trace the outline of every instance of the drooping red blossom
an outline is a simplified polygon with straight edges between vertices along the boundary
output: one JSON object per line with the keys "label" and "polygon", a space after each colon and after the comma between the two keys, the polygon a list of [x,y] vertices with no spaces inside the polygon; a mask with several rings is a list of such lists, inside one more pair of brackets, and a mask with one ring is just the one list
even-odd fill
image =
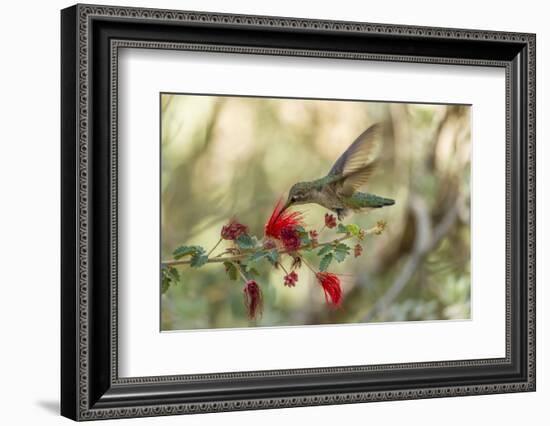
{"label": "drooping red blossom", "polygon": [[361,255],[363,251],[363,246],[362,248],[361,244],[356,244],[354,247],[354,255],[356,258],[360,256],[362,256]]}
{"label": "drooping red blossom", "polygon": [[312,247],[316,247],[318,244],[318,233],[316,230],[313,230],[309,231],[310,242]]}
{"label": "drooping red blossom", "polygon": [[341,285],[340,280],[335,274],[327,272],[318,272],[316,276],[319,282],[323,288],[327,305],[331,305],[336,308],[340,306],[343,298]]}
{"label": "drooping red blossom", "polygon": [[261,289],[255,280],[250,280],[246,282],[243,290],[244,294],[244,301],[247,312],[248,319],[255,319],[259,315],[261,315],[263,308],[263,298]]}
{"label": "drooping red blossom", "polygon": [[234,218],[229,221],[229,223],[223,226],[221,232],[221,237],[226,240],[236,240],[239,236],[248,232],[248,227],[240,223]]}
{"label": "drooping red blossom", "polygon": [[296,283],[298,280],[298,274],[294,271],[293,271],[284,276],[284,285],[288,287],[295,287]]}
{"label": "drooping red blossom", "polygon": [[331,214],[327,213],[325,213],[325,223],[326,227],[331,229],[332,228],[336,227],[337,224],[335,216]]}
{"label": "drooping red blossom", "polygon": [[281,233],[284,228],[289,227],[293,228],[298,225],[302,225],[302,221],[303,217],[302,213],[297,211],[291,212],[283,210],[284,206],[283,200],[281,198],[275,206],[272,214],[265,226],[265,235],[277,239],[281,239]]}
{"label": "drooping red blossom", "polygon": [[281,240],[284,246],[287,251],[292,252],[297,251],[301,245],[301,241],[300,234],[293,225],[289,225],[282,229],[280,234]]}

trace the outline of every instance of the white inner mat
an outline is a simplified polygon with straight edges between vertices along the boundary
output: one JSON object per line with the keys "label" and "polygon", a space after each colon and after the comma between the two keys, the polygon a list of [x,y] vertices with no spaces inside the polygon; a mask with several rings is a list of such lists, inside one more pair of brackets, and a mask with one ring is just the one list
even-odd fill
{"label": "white inner mat", "polygon": [[[119,376],[124,377],[321,367],[505,357],[505,72],[500,68],[375,62],[137,49],[121,49],[119,60]],[[159,92],[210,93],[223,94],[472,104],[472,320],[257,328],[231,330],[202,330],[182,332],[160,332],[159,273],[159,178]]]}

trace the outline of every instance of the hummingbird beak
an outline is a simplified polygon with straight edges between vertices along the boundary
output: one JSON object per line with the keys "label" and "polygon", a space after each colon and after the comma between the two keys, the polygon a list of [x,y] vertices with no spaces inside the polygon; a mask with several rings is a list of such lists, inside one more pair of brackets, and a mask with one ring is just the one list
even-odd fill
{"label": "hummingbird beak", "polygon": [[287,201],[283,207],[281,211],[281,213],[283,212],[292,205],[292,203],[289,198],[289,200],[287,200]]}

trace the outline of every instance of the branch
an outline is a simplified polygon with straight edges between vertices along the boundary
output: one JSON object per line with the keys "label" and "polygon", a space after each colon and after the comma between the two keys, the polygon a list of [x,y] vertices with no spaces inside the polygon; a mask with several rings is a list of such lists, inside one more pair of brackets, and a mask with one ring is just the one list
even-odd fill
{"label": "branch", "polygon": [[[206,263],[218,263],[239,261],[245,258],[256,250],[247,250],[241,252],[241,253],[229,256],[223,256],[223,253],[217,256],[208,259]],[[342,236],[333,240],[318,244],[314,247],[310,244],[300,246],[296,252],[306,249],[310,249],[337,244],[353,237],[354,235],[347,233]],[[167,260],[160,262],[165,266],[188,265],[191,263],[191,259],[179,259],[177,260]],[[365,231],[364,235],[379,234],[383,228],[381,225],[377,225]],[[283,249],[278,250],[279,254],[288,254],[290,251]]]}
{"label": "branch", "polygon": [[368,322],[381,312],[384,312],[387,308],[398,296],[416,272],[421,262],[428,253],[436,247],[446,235],[457,219],[459,207],[459,200],[451,207],[443,218],[436,226],[432,228],[431,219],[429,215],[428,209],[423,199],[414,195],[410,202],[410,207],[415,217],[416,229],[416,236],[412,253],[407,260],[400,273],[386,292],[375,304],[361,322]]}

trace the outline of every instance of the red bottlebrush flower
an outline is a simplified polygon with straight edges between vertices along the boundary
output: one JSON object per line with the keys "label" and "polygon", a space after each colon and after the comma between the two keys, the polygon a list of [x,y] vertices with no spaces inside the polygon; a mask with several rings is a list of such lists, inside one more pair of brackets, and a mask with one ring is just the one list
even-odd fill
{"label": "red bottlebrush flower", "polygon": [[363,251],[363,246],[362,248],[361,244],[356,244],[354,247],[354,255],[356,258],[360,256],[362,256],[361,255]]}
{"label": "red bottlebrush flower", "polygon": [[301,245],[301,241],[300,234],[293,225],[289,225],[282,229],[280,235],[283,244],[286,250],[293,252],[299,249]]}
{"label": "red bottlebrush flower", "polygon": [[248,232],[248,228],[244,225],[239,223],[236,219],[231,219],[228,224],[223,226],[221,232],[221,237],[226,240],[236,240],[239,236]]}
{"label": "red bottlebrush flower", "polygon": [[284,285],[288,287],[293,287],[295,286],[297,281],[298,281],[298,274],[294,271],[292,271],[284,277]]}
{"label": "red bottlebrush flower", "polygon": [[337,224],[336,219],[332,214],[326,213],[325,214],[325,224],[327,228],[332,228],[336,227]]}
{"label": "red bottlebrush flower", "polygon": [[310,232],[309,230],[309,234],[311,245],[312,247],[316,247],[318,244],[318,232],[315,230],[311,230]]}
{"label": "red bottlebrush flower", "polygon": [[331,303],[333,307],[339,307],[341,303],[343,298],[340,280],[336,275],[328,272],[318,272],[316,276],[319,282],[323,288],[325,294],[325,298],[327,305],[331,305]]}
{"label": "red bottlebrush flower", "polygon": [[265,235],[277,239],[281,239],[281,231],[285,228],[289,226],[293,228],[297,225],[302,225],[303,216],[301,212],[289,212],[285,210],[283,212],[284,204],[281,198],[277,203],[269,220],[265,226]]}
{"label": "red bottlebrush flower", "polygon": [[244,294],[244,301],[247,312],[248,319],[255,319],[259,315],[261,315],[263,307],[263,299],[261,290],[257,283],[253,280],[247,281],[243,290]]}

